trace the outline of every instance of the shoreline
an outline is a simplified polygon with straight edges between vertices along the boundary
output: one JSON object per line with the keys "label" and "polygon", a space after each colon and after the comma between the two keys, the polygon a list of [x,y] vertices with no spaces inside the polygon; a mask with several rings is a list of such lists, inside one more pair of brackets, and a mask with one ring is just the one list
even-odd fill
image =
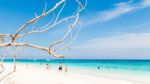
{"label": "shoreline", "polygon": [[[73,71],[69,69],[69,71],[67,73],[63,72],[57,72],[59,71],[55,68],[50,68],[50,70],[48,70],[46,69],[46,65],[38,65],[21,63],[17,63],[17,68],[16,72],[9,76],[1,82],[2,82],[2,84],[33,84],[47,84],[51,83],[55,84],[59,84],[58,81],[63,83],[60,84],[69,84],[68,80],[69,81],[73,81],[76,82],[71,84],[101,84],[99,83],[108,84],[150,84],[150,80],[149,82],[148,78],[143,78],[143,81],[140,81],[138,77],[135,78],[136,80],[129,79],[131,78],[130,75],[125,75],[129,78],[127,79],[126,79],[122,76],[124,75],[119,75],[115,73],[112,73],[110,76],[110,73],[106,73],[102,72],[99,76],[90,75],[91,72],[81,73],[83,72]],[[12,64],[7,63],[6,62],[4,66],[10,67],[5,71],[5,73],[12,69]],[[35,83],[35,79],[37,80],[41,80],[43,82],[37,82]],[[25,77],[25,80],[21,78],[23,76],[24,79]],[[13,83],[9,83],[13,81]],[[118,76],[117,78],[115,77]],[[41,83],[44,82],[46,83]],[[54,75],[54,79],[53,77]],[[90,74],[87,74],[88,73]],[[46,79],[43,79],[44,78]]]}

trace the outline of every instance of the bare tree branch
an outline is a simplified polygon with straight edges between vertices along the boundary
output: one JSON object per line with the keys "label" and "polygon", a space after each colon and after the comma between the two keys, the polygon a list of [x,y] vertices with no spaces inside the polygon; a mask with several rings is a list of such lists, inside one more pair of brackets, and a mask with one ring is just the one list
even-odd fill
{"label": "bare tree branch", "polygon": [[51,13],[60,5],[64,2],[66,1],[64,0],[62,0],[57,3],[56,4],[52,9],[46,12],[45,12],[38,16],[30,20],[20,27],[17,32],[13,35],[13,40],[12,38],[11,42],[15,42],[14,41],[17,37],[19,33],[23,30],[29,25],[34,22],[38,20]]}
{"label": "bare tree branch", "polygon": [[[63,47],[56,50],[55,51],[60,51],[60,50],[71,49],[69,47],[72,43],[78,37],[81,26],[81,23],[80,23],[80,28],[78,28],[77,32],[76,32],[75,36],[73,38],[72,35],[71,35],[71,40],[65,45]],[[72,34],[72,33],[71,34]]]}
{"label": "bare tree branch", "polygon": [[[64,58],[64,56],[57,53],[57,51],[63,50],[67,48],[77,37],[80,29],[78,29],[75,36],[74,37],[72,33],[74,29],[79,22],[80,14],[85,8],[87,4],[87,0],[86,0],[85,4],[81,3],[81,1],[79,0],[75,0],[75,1],[78,5],[77,9],[72,13],[72,15],[65,17],[60,19],[60,16],[66,5],[66,0],[60,0],[59,2],[54,5],[51,9],[47,10],[47,4],[45,1],[45,7],[43,9],[42,13],[39,15],[38,16],[35,12],[35,17],[32,19],[28,21],[24,24],[17,30],[15,34],[0,34],[0,41],[3,41],[0,44],[0,48],[6,48],[7,51],[8,49],[7,48],[11,47],[15,47],[15,48],[23,46],[29,47],[45,51],[49,54],[53,56],[53,57],[60,58]],[[74,20],[71,22],[70,22],[68,27],[64,34],[57,40],[50,44],[46,47],[40,46],[34,44],[23,42],[21,42],[25,40],[23,40],[20,42],[18,42],[18,38],[24,39],[26,36],[37,33],[42,33],[47,31],[51,29],[60,24],[70,20]],[[56,18],[55,15],[53,15],[53,16],[50,22],[49,22],[45,25],[41,27],[37,28],[36,29],[36,25],[38,21],[46,16],[51,15],[49,14],[54,14],[54,10],[55,11],[61,4],[62,6],[56,15]],[[17,48],[16,51],[14,55],[13,54],[14,67],[13,71],[7,74],[1,78],[0,77],[0,81],[1,81],[16,71],[16,57],[18,54]],[[60,48],[58,49],[53,49],[53,47],[62,43],[66,40],[69,35],[71,35],[71,40],[66,44]],[[8,54],[8,51],[3,53],[1,60],[1,64],[0,65],[2,69],[1,74],[5,69],[5,67],[3,65],[3,61]],[[29,25],[33,26],[32,27],[30,31],[26,31],[26,30]],[[9,37],[9,40],[4,40],[7,39],[8,39]]]}
{"label": "bare tree branch", "polygon": [[77,14],[75,22],[70,26],[69,26],[68,30],[63,36],[60,40],[56,41],[49,46],[49,50],[54,46],[64,41],[64,40],[69,34],[72,30],[76,24],[79,18],[79,14]]}
{"label": "bare tree branch", "polygon": [[68,17],[67,17],[59,21],[54,24],[52,24],[52,25],[47,27],[47,28],[39,30],[32,31],[30,32],[26,32],[26,33],[19,36],[20,37],[24,36],[35,33],[40,33],[44,32],[48,30],[61,23],[70,19],[72,19],[76,17],[74,16],[70,16]]}

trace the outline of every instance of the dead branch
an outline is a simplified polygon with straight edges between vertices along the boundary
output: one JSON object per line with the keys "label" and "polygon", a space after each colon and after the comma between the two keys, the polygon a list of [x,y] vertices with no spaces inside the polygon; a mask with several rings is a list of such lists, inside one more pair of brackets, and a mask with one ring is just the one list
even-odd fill
{"label": "dead branch", "polygon": [[[80,12],[82,12],[84,9],[84,5],[78,0],[75,1],[78,3],[78,9],[73,13],[74,14],[68,17],[66,17],[58,21],[58,19],[60,15],[60,14],[64,8],[65,4],[66,6],[66,1],[64,0],[62,0],[60,1],[51,9],[46,12],[46,7],[48,6],[46,6],[41,15],[37,16],[36,14],[36,17],[30,20],[21,26],[14,35],[6,35],[11,37],[9,38],[11,38],[9,42],[4,43],[0,44],[0,48],[8,46],[25,46],[35,48],[46,51],[50,54],[54,56],[55,57],[61,57],[64,55],[56,55],[56,51],[55,53],[56,50],[52,49],[52,47],[59,44],[63,42],[72,31],[75,27],[77,24],[79,20]],[[66,21],[70,19],[74,19],[76,20],[72,23],[74,24],[71,24],[66,32],[59,40],[54,42],[51,44],[50,44],[48,48],[44,47],[31,44],[25,43],[14,43],[14,42],[17,38],[25,36],[30,34],[37,33],[41,33],[46,31],[61,23],[64,23],[62,22]],[[26,32],[25,34],[19,35],[20,33],[21,32],[29,25],[33,23],[33,28],[36,26],[34,26],[36,22],[37,21],[42,18],[52,13],[56,8],[62,4],[63,3],[64,3],[62,7],[58,13],[55,20],[52,25],[46,27],[46,28],[38,30],[34,30],[34,29],[30,32]],[[3,39],[5,35],[1,34],[0,33],[0,37]]]}
{"label": "dead branch", "polygon": [[56,4],[53,8],[46,12],[44,12],[40,15],[30,20],[21,26],[13,36],[14,39],[11,40],[11,43],[14,42],[20,32],[26,28],[26,27],[32,23],[33,23],[38,20],[46,16],[51,13],[60,5],[64,2],[66,1],[64,0],[59,1],[61,2],[56,3]]}
{"label": "dead branch", "polygon": [[[2,43],[0,43],[0,48],[9,47],[19,47],[24,46],[33,48],[45,51],[47,52],[54,57],[58,58],[62,58],[65,56],[57,54],[57,51],[66,49],[72,42],[78,36],[79,30],[77,32],[75,36],[73,38],[72,33],[72,32],[78,23],[79,22],[80,14],[85,8],[87,4],[87,0],[86,0],[85,4],[81,3],[80,0],[75,0],[78,5],[78,7],[70,16],[59,19],[61,14],[64,9],[64,8],[66,5],[66,0],[60,0],[59,2],[54,5],[51,9],[47,10],[47,3],[45,3],[45,7],[43,9],[42,13],[39,15],[38,16],[35,12],[35,17],[32,19],[28,21],[19,28],[18,29],[15,34],[0,34],[0,41],[1,39]],[[23,42],[18,43],[16,40],[19,38],[23,38],[29,35],[37,34],[45,32],[53,28],[58,25],[67,21],[70,21],[68,20],[73,20],[73,23],[68,26],[67,31],[65,31],[64,35],[56,41],[50,44],[46,47],[41,46],[29,43]],[[46,16],[50,15],[50,14],[54,14],[54,12],[61,4],[62,6],[56,15],[57,16],[53,15],[52,20],[45,25],[37,29],[35,26],[37,22],[38,21]],[[16,60],[17,52],[16,52],[13,58],[14,63],[14,67],[13,71],[7,74],[1,78],[0,77],[0,81],[1,81],[16,71]],[[53,47],[60,44],[64,42],[65,40],[70,34],[71,36],[71,41],[69,42],[65,45],[59,49],[53,49]],[[5,69],[3,65],[3,61],[5,58],[7,52],[5,52],[3,57],[2,57],[0,66],[2,67],[2,73]],[[28,32],[23,33],[28,26],[31,25],[32,23],[32,27],[31,31],[26,31]],[[6,38],[9,38],[8,42],[5,41]]]}

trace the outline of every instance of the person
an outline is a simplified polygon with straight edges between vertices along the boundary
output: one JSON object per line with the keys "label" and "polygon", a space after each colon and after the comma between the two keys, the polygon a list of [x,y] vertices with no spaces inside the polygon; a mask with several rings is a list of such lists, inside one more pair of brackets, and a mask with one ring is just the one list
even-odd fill
{"label": "person", "polygon": [[62,71],[62,64],[60,64],[58,68],[58,71]]}
{"label": "person", "polygon": [[47,69],[48,71],[49,67],[47,63],[46,66]]}
{"label": "person", "polygon": [[46,64],[46,68],[47,70],[51,68],[50,64]]}
{"label": "person", "polygon": [[65,73],[69,72],[68,71],[68,68],[66,64],[65,66]]}
{"label": "person", "polygon": [[97,69],[99,70],[100,68],[98,65]]}

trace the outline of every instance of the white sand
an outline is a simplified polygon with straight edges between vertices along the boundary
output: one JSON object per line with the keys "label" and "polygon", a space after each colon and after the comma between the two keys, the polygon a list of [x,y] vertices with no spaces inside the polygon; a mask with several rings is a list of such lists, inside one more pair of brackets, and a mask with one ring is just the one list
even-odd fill
{"label": "white sand", "polygon": [[[10,75],[0,82],[0,84],[150,84],[150,82],[147,82],[147,80],[145,79],[146,82],[141,82],[136,81],[126,80],[121,79],[122,78],[120,75],[120,79],[119,79],[117,79],[105,76],[99,77],[92,76],[84,74],[79,74],[70,72],[66,73],[62,72],[58,72],[57,70],[53,69],[48,70],[47,71],[46,66],[42,65],[35,65],[17,64],[17,71],[14,73]],[[8,64],[5,64],[6,69],[7,68],[4,73],[0,75],[0,78],[12,70],[12,65]]]}

